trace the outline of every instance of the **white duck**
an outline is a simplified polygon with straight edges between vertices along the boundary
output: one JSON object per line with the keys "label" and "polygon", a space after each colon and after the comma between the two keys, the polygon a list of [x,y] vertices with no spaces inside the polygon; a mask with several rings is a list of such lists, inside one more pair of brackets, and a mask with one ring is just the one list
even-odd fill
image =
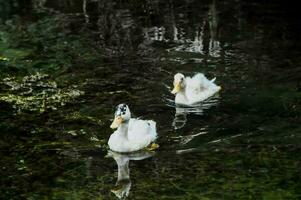
{"label": "white duck", "polygon": [[176,95],[175,98],[175,103],[178,104],[191,105],[195,103],[203,101],[207,99],[215,94],[222,89],[222,88],[214,83],[215,79],[209,80],[202,73],[198,73],[191,78],[192,77],[186,77],[182,74],[181,73],[177,73],[174,77],[174,89],[170,92]]}
{"label": "white duck", "polygon": [[140,150],[151,145],[150,150],[158,148],[158,144],[152,143],[157,138],[156,125],[155,121],[149,120],[142,120],[131,118],[131,113],[128,106],[125,104],[119,104],[116,109],[114,121],[112,123],[110,127],[113,129],[117,128],[117,130],[111,135],[109,139],[108,144],[111,150],[118,152],[131,152]]}

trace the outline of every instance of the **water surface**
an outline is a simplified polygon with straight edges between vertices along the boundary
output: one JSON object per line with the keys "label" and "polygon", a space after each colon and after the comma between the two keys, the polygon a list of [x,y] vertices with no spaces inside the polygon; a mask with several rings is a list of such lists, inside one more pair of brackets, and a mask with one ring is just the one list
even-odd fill
{"label": "water surface", "polygon": [[[199,199],[301,199],[300,176],[300,117],[301,111],[300,74],[300,22],[294,5],[277,1],[193,1],[104,1],[98,0],[70,1],[0,1],[1,20],[0,33],[0,109],[1,199]],[[146,152],[124,155],[108,151],[107,141],[112,131],[108,128],[112,120],[115,106],[120,103],[127,103],[135,117],[157,121],[159,151],[155,153]],[[176,72],[192,75],[201,71],[210,79],[216,77],[216,83],[223,88],[220,94],[192,108],[176,107],[170,93],[173,77]]]}

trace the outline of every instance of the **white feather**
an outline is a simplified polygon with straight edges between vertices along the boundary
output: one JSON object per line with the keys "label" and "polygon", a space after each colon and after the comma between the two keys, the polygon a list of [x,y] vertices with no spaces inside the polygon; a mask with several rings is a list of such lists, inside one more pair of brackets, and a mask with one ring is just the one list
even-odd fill
{"label": "white feather", "polygon": [[190,105],[207,99],[217,93],[221,88],[221,87],[216,85],[214,82],[216,78],[211,79],[213,80],[208,80],[202,73],[198,73],[192,77],[187,77],[184,79],[185,85],[182,91],[178,92],[176,95],[175,99],[175,103],[180,104]]}
{"label": "white feather", "polygon": [[126,122],[121,126],[125,126],[123,128],[119,128],[113,133],[109,139],[108,143],[111,150],[118,152],[130,152],[137,151],[146,147],[152,143],[157,137],[156,127],[156,123],[154,121],[150,120],[143,120],[131,118],[128,122]]}

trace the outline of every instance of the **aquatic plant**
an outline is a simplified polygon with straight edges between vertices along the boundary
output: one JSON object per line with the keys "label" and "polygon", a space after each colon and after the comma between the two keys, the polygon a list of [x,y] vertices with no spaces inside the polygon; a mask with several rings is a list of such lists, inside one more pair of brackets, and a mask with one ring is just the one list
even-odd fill
{"label": "aquatic plant", "polygon": [[57,83],[48,79],[49,76],[46,74],[37,73],[33,75],[25,76],[20,79],[20,77],[7,77],[3,79],[0,83],[3,87],[8,86],[8,89],[6,93],[0,95],[0,100],[10,103],[14,109],[18,112],[25,111],[31,111],[44,112],[47,110],[55,110],[67,104],[67,103],[84,94],[84,92],[79,90],[75,88],[76,86],[71,87],[62,89],[57,87]]}

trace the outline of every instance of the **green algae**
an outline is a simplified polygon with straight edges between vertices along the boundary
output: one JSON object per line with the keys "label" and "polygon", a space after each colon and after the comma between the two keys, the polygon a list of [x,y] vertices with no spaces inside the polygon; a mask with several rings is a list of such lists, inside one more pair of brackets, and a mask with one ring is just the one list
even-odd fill
{"label": "green algae", "polygon": [[1,85],[8,86],[8,94],[1,94],[0,99],[13,105],[11,106],[16,109],[17,112],[32,111],[36,111],[41,113],[47,110],[57,110],[58,108],[63,106],[75,99],[84,94],[84,92],[71,87],[62,89],[58,88],[56,82],[47,79],[49,76],[46,74],[35,73],[37,74],[21,77],[8,77],[3,79],[0,83]]}

